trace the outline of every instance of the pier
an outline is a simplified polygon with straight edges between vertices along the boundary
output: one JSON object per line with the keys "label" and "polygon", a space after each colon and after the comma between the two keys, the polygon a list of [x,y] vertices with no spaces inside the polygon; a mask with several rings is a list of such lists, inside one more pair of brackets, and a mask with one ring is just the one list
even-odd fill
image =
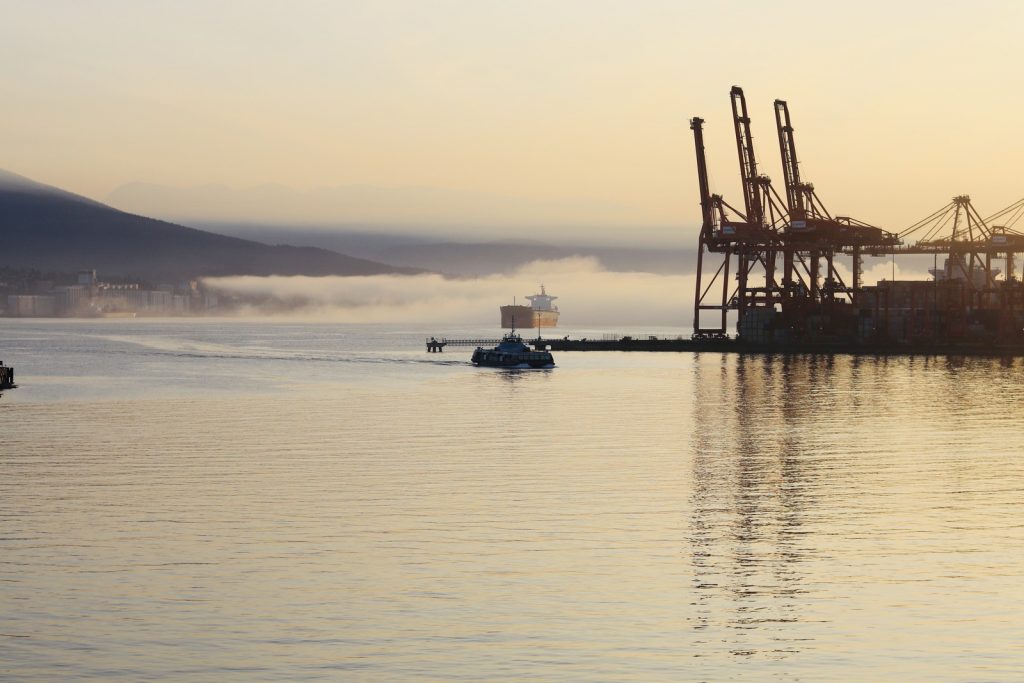
{"label": "pier", "polygon": [[[523,339],[523,342],[537,350],[560,351],[648,351],[675,352],[709,350],[719,351],[728,350],[738,350],[743,344],[735,339],[724,337],[697,338],[673,337],[663,338],[651,335],[636,337],[629,336],[595,339],[584,338],[572,339],[568,337]],[[429,337],[426,341],[426,350],[431,353],[440,352],[446,346],[481,347],[494,347],[502,340],[483,338],[467,338]]]}
{"label": "pier", "polygon": [[[844,354],[878,356],[951,356],[1024,357],[1024,343],[996,343],[990,340],[959,343],[942,342],[905,344],[873,341],[855,342],[843,340],[808,342],[793,342],[759,343],[730,336],[682,337],[663,338],[651,335],[647,336],[593,339],[568,337],[523,339],[524,343],[538,350],[561,352],[695,352],[764,354]],[[439,347],[447,346],[488,347],[496,345],[500,339],[462,339],[442,337],[427,339],[427,350],[432,353],[431,340]]]}
{"label": "pier", "polygon": [[445,346],[467,346],[478,347],[482,346],[491,347],[496,346],[501,340],[496,338],[490,339],[452,339],[445,337],[438,339],[435,337],[429,337],[426,341],[426,348],[429,353],[442,352]]}
{"label": "pier", "polygon": [[739,343],[733,338],[696,339],[679,337],[662,338],[657,336],[648,335],[639,337],[627,336],[615,338],[590,339],[586,338],[572,339],[568,337],[548,339],[523,340],[538,349],[544,349],[552,351],[629,351],[652,352],[677,352],[707,350],[732,350]]}

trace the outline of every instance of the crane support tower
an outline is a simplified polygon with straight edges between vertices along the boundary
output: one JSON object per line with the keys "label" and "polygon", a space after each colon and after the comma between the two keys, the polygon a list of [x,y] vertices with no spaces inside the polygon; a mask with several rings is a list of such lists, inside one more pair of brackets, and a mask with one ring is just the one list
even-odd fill
{"label": "crane support tower", "polygon": [[[720,195],[710,193],[703,137],[703,118],[690,119],[695,143],[702,212],[702,226],[699,241],[694,313],[694,336],[700,338],[726,336],[728,313],[734,310],[741,325],[751,311],[772,309],[781,302],[782,288],[777,284],[776,267],[781,231],[787,223],[787,215],[782,201],[773,188],[769,177],[759,173],[745,97],[742,88],[736,86],[730,91],[734,127],[745,209],[739,210],[727,203]],[[705,311],[715,311],[717,326],[702,326],[701,313]],[[735,262],[735,274],[730,277]]]}

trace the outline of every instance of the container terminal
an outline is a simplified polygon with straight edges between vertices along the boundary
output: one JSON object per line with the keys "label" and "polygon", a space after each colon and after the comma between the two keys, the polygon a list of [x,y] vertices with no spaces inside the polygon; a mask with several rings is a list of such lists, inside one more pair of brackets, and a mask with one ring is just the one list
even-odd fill
{"label": "container terminal", "polygon": [[[1024,252],[1024,234],[1013,227],[1024,214],[1024,198],[984,218],[967,195],[958,195],[941,208],[902,231],[892,232],[848,216],[834,215],[823,204],[814,185],[801,177],[791,116],[786,100],[774,100],[774,112],[782,170],[781,193],[760,169],[753,145],[751,122],[742,88],[734,85],[730,95],[743,199],[733,204],[710,192],[701,117],[691,118],[702,220],[698,241],[692,337],[671,339],[625,337],[615,340],[534,339],[529,344],[551,350],[724,351],[798,353],[1024,355],[1024,284],[1017,278],[1017,257]],[[931,255],[934,263],[929,280],[884,280],[867,285],[862,281],[864,257],[893,258],[899,255]],[[434,340],[438,352],[445,345],[477,344],[483,340]],[[735,334],[730,336],[727,326],[735,318]]]}

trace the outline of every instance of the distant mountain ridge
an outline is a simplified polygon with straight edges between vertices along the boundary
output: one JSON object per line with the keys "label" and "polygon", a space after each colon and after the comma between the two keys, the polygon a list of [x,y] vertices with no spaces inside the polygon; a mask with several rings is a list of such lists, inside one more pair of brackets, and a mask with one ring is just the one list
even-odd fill
{"label": "distant mountain ridge", "polygon": [[95,269],[104,274],[141,277],[153,281],[209,276],[244,275],[362,275],[423,272],[418,269],[396,267],[366,259],[352,257],[322,248],[273,245],[214,233],[124,212],[101,203],[6,171],[0,171],[0,265],[60,271]]}
{"label": "distant mountain ridge", "polygon": [[579,256],[596,258],[607,270],[621,272],[649,272],[663,274],[694,273],[697,253],[680,237],[680,247],[621,247],[580,244],[553,244],[534,239],[514,238],[473,242],[429,239],[415,235],[338,226],[332,229],[316,229],[300,226],[210,222],[201,224],[215,232],[266,242],[288,240],[343,252],[355,256],[400,266],[413,267],[459,276],[470,276],[513,272],[530,262],[556,260]]}

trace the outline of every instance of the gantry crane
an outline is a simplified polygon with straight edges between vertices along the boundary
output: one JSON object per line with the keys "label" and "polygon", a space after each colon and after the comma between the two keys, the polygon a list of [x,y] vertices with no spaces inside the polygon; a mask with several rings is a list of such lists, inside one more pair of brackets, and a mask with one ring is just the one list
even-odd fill
{"label": "gantry crane", "polygon": [[[795,289],[806,293],[812,301],[828,302],[838,296],[851,303],[861,285],[861,262],[863,249],[878,251],[900,244],[897,236],[874,226],[848,217],[832,217],[819,198],[812,184],[801,179],[792,123],[787,101],[776,99],[774,106],[790,221],[785,231],[787,248],[784,253],[784,288],[791,297]],[[852,257],[852,285],[848,287],[835,266],[836,253],[849,253]],[[823,287],[821,287],[820,264],[822,257],[827,261]]]}
{"label": "gantry crane", "polygon": [[[1024,234],[1011,227],[1024,212],[1024,200],[1019,201],[987,218],[982,218],[967,194],[954,197],[950,203],[899,233],[901,238],[917,236],[916,243],[897,249],[898,253],[913,254],[946,254],[947,258],[942,270],[933,274],[938,280],[962,280],[975,299],[980,293],[993,293],[999,271],[992,266],[993,259],[1004,259],[1006,281],[1015,280],[1016,253],[1024,252]],[[995,225],[998,220],[1002,225]]]}
{"label": "gantry crane", "polygon": [[[699,243],[694,315],[694,336],[725,336],[729,310],[737,311],[739,324],[751,307],[773,308],[779,300],[780,289],[776,282],[776,258],[782,226],[786,225],[786,213],[781,199],[772,187],[770,178],[758,173],[745,97],[741,88],[733,86],[731,93],[734,126],[744,199],[744,210],[740,211],[726,203],[720,195],[712,195],[709,188],[703,138],[703,119],[695,118],[691,120],[695,143],[703,219]],[[701,312],[712,310],[720,312],[720,325],[714,328],[701,326]],[[721,253],[721,261],[713,272],[705,261],[705,254]],[[736,257],[735,287],[730,282],[731,261]],[[717,283],[722,297],[711,293]]]}
{"label": "gantry crane", "polygon": [[[711,195],[709,185],[703,135],[703,119],[694,116],[690,121],[694,137],[702,218],[697,257],[693,330],[694,338],[726,336],[729,301],[729,270],[731,258],[730,246],[734,235],[723,235],[722,226],[725,221],[725,203],[721,195]],[[722,257],[716,270],[707,279],[706,288],[704,282],[705,254],[720,253]],[[717,327],[701,327],[701,311],[719,311],[720,319]],[[716,303],[710,303],[713,289],[717,282],[722,295]]]}
{"label": "gantry crane", "polygon": [[[787,344],[828,348],[843,345],[872,347],[913,346],[926,349],[997,348],[1024,349],[1024,284],[1016,278],[1017,254],[1024,254],[1024,233],[1012,227],[1024,214],[1024,199],[983,220],[966,194],[955,197],[950,203],[897,235],[849,217],[831,215],[811,184],[802,179],[788,105],[783,99],[774,102],[785,189],[785,203],[775,192],[768,177],[759,172],[743,89],[734,86],[730,92],[743,196],[743,210],[736,209],[710,190],[703,138],[703,118],[691,119],[696,149],[702,212],[695,297],[694,336],[725,336],[728,312],[737,311],[739,337],[749,343],[785,348]],[[874,286],[862,287],[860,262],[861,255],[934,254],[936,263],[931,280],[883,280]],[[852,256],[852,286],[846,285],[836,268],[836,256]],[[718,327],[701,327],[701,313],[713,310],[719,314]],[[1000,281],[992,260],[1005,259],[1005,278]],[[776,258],[783,255],[782,283],[776,283]],[[710,254],[721,255],[721,263],[711,272]],[[729,279],[732,257],[736,257],[735,284]],[[948,254],[941,270],[938,266],[938,254]],[[818,268],[823,258],[827,264],[823,279]]]}
{"label": "gantry crane", "polygon": [[[703,140],[703,118],[691,119],[691,128],[694,132],[703,219],[699,246],[693,332],[698,336],[725,335],[728,311],[737,311],[737,326],[741,328],[750,309],[763,309],[751,324],[758,328],[771,325],[776,312],[785,314],[787,308],[798,308],[791,317],[807,316],[808,307],[833,302],[838,296],[850,303],[858,284],[860,250],[870,245],[874,251],[882,245],[899,243],[893,234],[849,218],[833,218],[815,194],[813,185],[801,181],[788,105],[782,100],[775,101],[777,129],[783,161],[786,199],[780,198],[768,176],[760,172],[753,143],[751,120],[742,88],[736,85],[729,90],[743,198],[742,212],[710,192]],[[834,260],[836,253],[851,253],[854,258],[855,285],[848,287],[836,269]],[[702,327],[701,312],[715,311],[720,314],[718,327]],[[722,254],[721,261],[713,272],[706,258],[712,253]],[[777,282],[777,259],[783,256],[783,281]],[[827,267],[822,288],[818,265],[824,257]],[[733,256],[736,260],[734,287],[730,280]]]}

